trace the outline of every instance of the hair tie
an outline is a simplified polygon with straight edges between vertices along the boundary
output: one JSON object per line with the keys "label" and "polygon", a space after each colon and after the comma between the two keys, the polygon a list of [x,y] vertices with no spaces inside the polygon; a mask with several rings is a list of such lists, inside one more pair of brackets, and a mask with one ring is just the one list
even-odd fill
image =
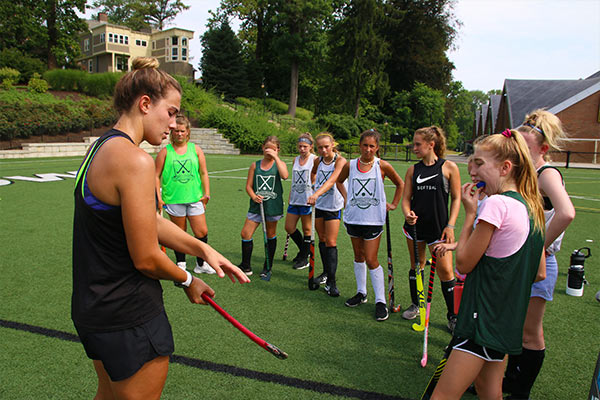
{"label": "hair tie", "polygon": [[501,133],[503,135],[508,138],[511,138],[512,136],[512,131],[509,129],[507,129]]}

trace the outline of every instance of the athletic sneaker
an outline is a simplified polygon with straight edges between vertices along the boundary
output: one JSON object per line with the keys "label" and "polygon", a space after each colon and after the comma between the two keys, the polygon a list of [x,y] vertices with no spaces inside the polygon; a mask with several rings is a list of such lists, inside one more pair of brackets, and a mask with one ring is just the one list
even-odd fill
{"label": "athletic sneaker", "polygon": [[377,302],[376,304],[375,313],[375,317],[377,321],[383,321],[387,319],[388,319],[389,315],[388,311],[387,306],[385,303],[381,302]]}
{"label": "athletic sneaker", "polygon": [[260,277],[263,278],[267,277],[268,272],[266,268],[263,268],[263,269],[260,274]]}
{"label": "athletic sneaker", "polygon": [[402,318],[409,320],[415,319],[416,318],[420,315],[419,308],[416,304],[411,304],[408,309],[405,310],[402,315]]}
{"label": "athletic sneaker", "polygon": [[185,261],[180,261],[182,262],[177,262],[177,266],[183,270],[185,271],[187,270],[187,266]]}
{"label": "athletic sneaker", "polygon": [[356,295],[346,301],[345,304],[348,307],[355,307],[359,305],[367,302],[367,296],[359,292]]}
{"label": "athletic sneaker", "polygon": [[328,295],[332,297],[339,297],[340,295],[340,293],[336,286],[332,286],[326,285],[324,288]]}
{"label": "athletic sneaker", "polygon": [[314,278],[314,282],[320,284],[318,285],[322,285],[326,283],[327,281],[327,274],[325,273],[323,273],[318,276]]}
{"label": "athletic sneaker", "polygon": [[297,261],[296,261],[293,266],[293,269],[297,270],[301,270],[306,268],[309,266],[309,262],[307,260],[303,260],[301,259]]}
{"label": "athletic sneaker", "polygon": [[242,264],[241,264],[237,267],[240,268],[247,276],[251,276],[253,273],[252,268],[249,266],[247,266],[247,267]]}
{"label": "athletic sneaker", "polygon": [[447,327],[450,333],[453,334],[457,321],[457,316],[453,315],[454,316],[450,316],[448,319]]}
{"label": "athletic sneaker", "polygon": [[216,272],[205,260],[201,266],[196,262],[196,266],[193,271],[194,273],[201,274],[203,273],[208,274],[216,274]]}

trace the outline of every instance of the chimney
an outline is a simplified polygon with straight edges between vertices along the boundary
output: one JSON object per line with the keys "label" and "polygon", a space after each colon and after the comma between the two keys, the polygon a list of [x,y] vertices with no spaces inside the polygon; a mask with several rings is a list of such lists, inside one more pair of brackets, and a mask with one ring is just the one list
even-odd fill
{"label": "chimney", "polygon": [[99,12],[98,15],[98,21],[101,22],[108,22],[108,18],[107,13],[101,12]]}

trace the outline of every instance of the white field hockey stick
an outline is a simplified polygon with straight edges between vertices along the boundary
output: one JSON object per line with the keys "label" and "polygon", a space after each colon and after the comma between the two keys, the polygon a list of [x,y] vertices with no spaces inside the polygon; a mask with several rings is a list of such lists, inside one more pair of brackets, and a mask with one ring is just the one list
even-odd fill
{"label": "white field hockey stick", "polygon": [[266,221],[263,202],[262,201],[258,204],[260,205],[261,219],[263,231],[264,247],[265,254],[266,266],[267,271],[265,276],[261,276],[261,280],[270,281],[271,277],[271,261],[269,258],[268,239],[267,234]]}
{"label": "white field hockey stick", "polygon": [[430,313],[431,304],[433,288],[435,274],[436,270],[436,266],[437,258],[434,253],[432,256],[432,261],[430,271],[428,286],[427,305],[426,309],[425,326],[424,334],[423,353],[421,361],[421,366],[424,367],[427,365],[428,351],[428,332]]}

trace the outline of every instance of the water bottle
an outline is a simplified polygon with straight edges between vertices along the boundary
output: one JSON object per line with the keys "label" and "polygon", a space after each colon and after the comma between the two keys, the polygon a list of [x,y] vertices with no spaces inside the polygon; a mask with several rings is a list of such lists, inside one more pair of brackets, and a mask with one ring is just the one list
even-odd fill
{"label": "water bottle", "polygon": [[[570,259],[570,266],[568,271],[568,275],[566,291],[568,295],[579,297],[583,295],[583,287],[587,282],[584,275],[584,265],[585,259],[591,255],[590,249],[588,247],[584,247],[577,250],[574,250]],[[587,249],[587,255],[582,251]]]}

